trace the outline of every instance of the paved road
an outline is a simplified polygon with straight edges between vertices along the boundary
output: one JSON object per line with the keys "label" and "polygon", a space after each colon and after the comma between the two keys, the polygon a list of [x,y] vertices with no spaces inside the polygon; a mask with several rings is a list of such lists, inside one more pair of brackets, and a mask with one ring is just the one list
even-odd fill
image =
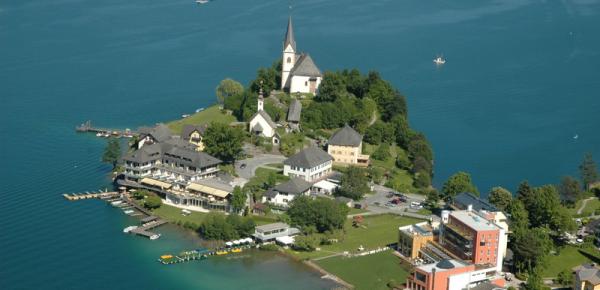
{"label": "paved road", "polygon": [[[287,157],[281,155],[265,154],[255,155],[254,157],[242,160],[236,161],[235,164],[235,168],[236,172],[240,177],[248,180],[253,177],[257,168],[267,164],[274,163],[280,163],[284,161]],[[239,167],[243,164],[246,164],[245,168]]]}

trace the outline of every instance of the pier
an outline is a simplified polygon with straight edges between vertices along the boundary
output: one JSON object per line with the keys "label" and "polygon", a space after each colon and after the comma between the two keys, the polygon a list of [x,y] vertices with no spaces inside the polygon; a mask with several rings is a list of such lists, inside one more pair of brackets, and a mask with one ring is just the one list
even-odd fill
{"label": "pier", "polygon": [[85,133],[95,133],[99,137],[116,137],[118,138],[123,137],[130,138],[138,134],[137,133],[129,129],[122,130],[118,129],[102,128],[92,126],[91,120],[90,122],[89,120],[76,127],[76,132]]}
{"label": "pier", "polygon": [[73,201],[85,199],[105,199],[117,197],[120,195],[118,192],[98,191],[100,192],[94,192],[76,193],[66,194],[68,193],[63,194],[63,197],[69,201]]}
{"label": "pier", "polygon": [[207,258],[215,255],[219,256],[224,255],[241,253],[245,250],[250,249],[254,247],[253,242],[247,242],[247,243],[233,247],[222,247],[214,249],[210,249],[202,248],[194,250],[181,252],[177,255],[166,254],[159,257],[158,262],[164,265],[169,265],[182,263],[191,261],[208,259]]}

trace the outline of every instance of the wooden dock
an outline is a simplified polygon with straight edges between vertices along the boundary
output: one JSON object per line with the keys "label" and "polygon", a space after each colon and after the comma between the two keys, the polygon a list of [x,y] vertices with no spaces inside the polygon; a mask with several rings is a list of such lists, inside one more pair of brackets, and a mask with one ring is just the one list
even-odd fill
{"label": "wooden dock", "polygon": [[122,130],[120,129],[101,128],[92,126],[91,122],[89,120],[76,127],[76,132],[85,133],[96,133],[100,137],[116,137],[118,138],[123,137],[130,138],[137,135],[137,133],[129,129]]}
{"label": "wooden dock", "polygon": [[99,191],[101,192],[95,192],[89,193],[91,192],[81,193],[76,193],[66,194],[68,193],[63,194],[63,197],[68,200],[73,201],[85,199],[105,199],[119,196],[119,192],[112,192],[104,191],[106,192]]}

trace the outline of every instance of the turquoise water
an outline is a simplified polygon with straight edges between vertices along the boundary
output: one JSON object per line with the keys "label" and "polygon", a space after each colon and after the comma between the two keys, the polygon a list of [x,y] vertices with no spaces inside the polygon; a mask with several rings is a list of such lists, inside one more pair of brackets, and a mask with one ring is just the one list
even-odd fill
{"label": "turquoise water", "polygon": [[[74,134],[74,126],[89,118],[99,125],[125,128],[169,120],[212,103],[216,82],[228,76],[248,83],[258,66],[270,64],[278,56],[287,16],[287,1],[262,1],[222,0],[198,7],[192,0],[63,0],[49,1],[5,0],[0,3],[0,204],[1,230],[0,289],[101,289],[109,287],[120,289],[161,289],[184,288],[219,289],[309,289],[328,288],[333,285],[302,266],[282,257],[258,254],[239,260],[216,259],[166,268],[153,261],[160,254],[195,247],[195,238],[173,228],[165,227],[161,239],[152,242],[120,233],[123,227],[135,222],[101,201],[65,202],[59,194],[107,187],[109,168],[99,162],[104,141],[92,136]],[[560,1],[403,1],[336,1],[308,0],[293,5],[298,48],[309,51],[322,70],[349,67],[378,70],[408,97],[411,124],[431,139],[436,155],[436,181],[438,185],[456,170],[469,171],[482,191],[499,183],[513,189],[522,178],[537,184],[556,182],[561,175],[574,173],[583,153],[590,151],[600,160],[600,2],[596,0]],[[436,69],[431,60],[440,52],[448,59],[445,66]]]}

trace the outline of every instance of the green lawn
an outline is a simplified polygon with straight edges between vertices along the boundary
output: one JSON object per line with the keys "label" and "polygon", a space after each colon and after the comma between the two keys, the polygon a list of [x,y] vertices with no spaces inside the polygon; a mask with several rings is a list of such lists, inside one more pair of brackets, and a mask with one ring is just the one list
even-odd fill
{"label": "green lawn", "polygon": [[260,168],[260,167],[256,169],[254,177],[251,178],[245,185],[245,187],[253,188],[255,187],[259,187],[266,183],[268,179],[269,174],[274,173],[276,173],[277,181],[277,183],[283,182],[289,180],[289,177],[285,176],[282,174],[283,170],[276,170],[265,168]]}
{"label": "green lawn", "polygon": [[325,259],[315,262],[320,266],[329,272],[339,277],[345,281],[355,286],[355,289],[389,289],[386,284],[392,280],[397,283],[401,283],[405,282],[409,272],[407,265],[402,264],[400,258],[396,257],[389,251],[383,252],[366,256],[350,258],[340,256]]}
{"label": "green lawn", "polygon": [[264,165],[266,166],[276,168],[283,169],[284,166],[283,163],[271,163],[269,164]]}
{"label": "green lawn", "polygon": [[416,191],[413,186],[413,178],[411,174],[405,170],[397,169],[392,172],[390,177],[386,183],[386,186],[390,187],[398,191],[403,192],[414,192]]}
{"label": "green lawn", "polygon": [[349,212],[347,213],[350,215],[364,213],[368,212],[368,211],[364,209],[350,208]]}
{"label": "green lawn", "polygon": [[600,208],[600,200],[596,199],[592,199],[587,202],[586,205],[581,214],[577,214],[578,209],[580,208],[583,202],[583,200],[578,201],[575,206],[574,208],[569,208],[569,212],[570,211],[572,215],[577,216],[586,217],[584,216],[589,216],[594,214],[595,210]]}
{"label": "green lawn", "polygon": [[[403,149],[396,145],[390,146],[390,153],[391,157],[384,161],[371,158],[370,161],[371,165],[375,167],[380,167],[390,174],[388,179],[386,185],[398,191],[405,192],[415,192],[413,185],[413,177],[408,171],[397,168],[395,163],[397,158],[400,157],[406,159],[408,158],[406,153]],[[366,143],[363,146],[363,154],[372,154],[379,146]]]}
{"label": "green lawn", "polygon": [[168,205],[164,204],[157,209],[153,210],[154,214],[172,223],[176,223],[179,221],[182,223],[186,222],[191,222],[200,225],[205,218],[206,217],[206,213],[191,211],[190,215],[185,216],[181,214],[182,209]]}
{"label": "green lawn", "polygon": [[357,251],[358,247],[362,245],[366,249],[373,249],[385,246],[391,243],[397,242],[398,236],[398,227],[405,225],[412,224],[422,221],[417,219],[388,214],[383,215],[364,216],[364,226],[358,228],[352,227],[352,220],[348,219],[346,223],[346,233],[341,241],[333,244],[320,246],[321,251],[305,252],[300,252],[292,250],[287,251],[300,259],[323,257],[336,253],[341,253],[345,251],[353,252]]}
{"label": "green lawn", "polygon": [[561,250],[559,255],[550,255],[546,264],[547,266],[543,273],[543,277],[556,277],[561,271],[566,270],[570,270],[574,267],[581,264],[586,263],[593,262],[597,263],[600,262],[600,251],[594,248],[586,249],[582,249],[578,247],[574,246],[567,246]]}
{"label": "green lawn", "polygon": [[199,125],[200,124],[208,124],[214,122],[229,124],[236,121],[234,116],[222,113],[218,106],[219,105],[214,105],[202,111],[194,114],[186,118],[174,121],[167,123],[168,126],[174,133],[179,134],[181,131],[184,125],[189,124]]}

